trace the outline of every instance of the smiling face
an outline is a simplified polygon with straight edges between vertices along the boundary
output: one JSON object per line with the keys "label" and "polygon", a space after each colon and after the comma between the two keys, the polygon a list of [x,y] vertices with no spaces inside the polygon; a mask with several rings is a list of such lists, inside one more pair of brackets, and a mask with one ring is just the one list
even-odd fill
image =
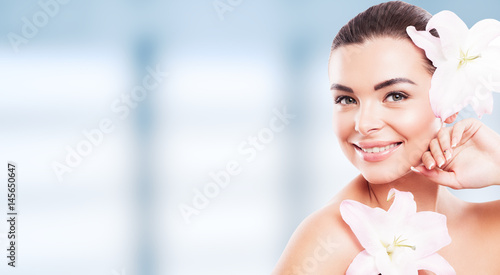
{"label": "smiling face", "polygon": [[332,52],[329,65],[329,75],[334,101],[334,130],[344,153],[354,166],[358,168],[366,180],[374,184],[391,182],[406,174],[412,166],[418,166],[422,155],[427,149],[430,140],[435,136],[441,125],[440,120],[433,115],[429,100],[431,76],[427,69],[423,53],[411,41],[384,37],[370,40],[363,43],[341,46]]}

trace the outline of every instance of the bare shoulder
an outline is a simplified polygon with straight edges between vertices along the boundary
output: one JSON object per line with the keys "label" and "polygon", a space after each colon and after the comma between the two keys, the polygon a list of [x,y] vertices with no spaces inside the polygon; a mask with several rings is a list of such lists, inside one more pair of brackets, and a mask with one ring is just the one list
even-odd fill
{"label": "bare shoulder", "polygon": [[344,274],[352,260],[362,249],[349,227],[343,220],[340,214],[339,208],[342,200],[352,198],[352,190],[353,186],[348,186],[333,198],[326,206],[310,215],[301,223],[292,236],[279,261],[273,273],[274,275],[283,274]]}
{"label": "bare shoulder", "polygon": [[[457,207],[454,212],[449,214],[448,227],[452,242],[448,247],[443,248],[442,256],[447,258],[450,263],[460,274],[500,274],[500,264],[498,260],[498,255],[500,255],[500,246],[497,245],[500,243],[500,201],[491,201],[493,202],[476,203],[464,202],[461,207]],[[482,255],[480,258],[476,255]]]}
{"label": "bare shoulder", "polygon": [[460,237],[471,236],[480,236],[490,238],[494,238],[500,241],[500,200],[478,203],[468,202],[460,200],[458,203],[452,204],[453,207],[448,209],[446,213],[445,213],[448,219],[448,225],[452,230],[457,232]]}
{"label": "bare shoulder", "polygon": [[349,228],[342,219],[338,209],[341,203],[335,202],[331,202],[330,204],[310,215],[301,223],[292,236],[279,261],[273,274],[344,274],[349,264],[358,252],[356,241],[353,237]]}
{"label": "bare shoulder", "polygon": [[495,200],[497,201],[493,201],[481,203],[468,203],[467,208],[467,213],[471,219],[474,219],[476,223],[484,229],[490,228],[499,233],[497,234],[500,238],[500,200]]}

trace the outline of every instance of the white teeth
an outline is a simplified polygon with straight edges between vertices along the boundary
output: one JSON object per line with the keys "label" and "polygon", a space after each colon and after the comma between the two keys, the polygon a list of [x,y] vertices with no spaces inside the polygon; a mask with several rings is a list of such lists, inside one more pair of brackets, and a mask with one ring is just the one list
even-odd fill
{"label": "white teeth", "polygon": [[366,148],[361,148],[364,152],[369,153],[377,153],[385,151],[389,149],[397,146],[397,144],[396,143],[383,147],[378,147]]}

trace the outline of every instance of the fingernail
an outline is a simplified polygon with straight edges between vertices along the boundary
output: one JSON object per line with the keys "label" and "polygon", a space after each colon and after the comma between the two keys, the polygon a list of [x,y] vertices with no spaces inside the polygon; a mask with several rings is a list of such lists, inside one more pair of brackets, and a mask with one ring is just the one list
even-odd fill
{"label": "fingernail", "polygon": [[422,172],[420,171],[414,167],[412,165],[410,168],[413,172],[420,173]]}
{"label": "fingernail", "polygon": [[446,149],[445,151],[444,149],[444,154],[447,161],[449,161],[451,159],[452,155],[451,149]]}
{"label": "fingernail", "polygon": [[457,138],[452,138],[452,146],[450,147],[455,148],[457,146],[458,142]]}
{"label": "fingernail", "polygon": [[426,169],[431,170],[434,168],[435,164],[434,163],[430,163],[432,164]]}
{"label": "fingernail", "polygon": [[445,163],[445,161],[440,158],[440,160],[438,164],[438,167],[441,168]]}

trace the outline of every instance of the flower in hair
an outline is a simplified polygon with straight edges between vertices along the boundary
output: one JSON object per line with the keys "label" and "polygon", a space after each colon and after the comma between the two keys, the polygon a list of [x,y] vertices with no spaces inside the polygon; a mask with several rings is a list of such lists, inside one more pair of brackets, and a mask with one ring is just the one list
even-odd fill
{"label": "flower in hair", "polygon": [[388,211],[378,208],[372,208],[353,200],[343,200],[340,206],[341,217],[348,224],[360,243],[365,249],[356,256],[348,268],[346,275],[382,274],[386,275],[417,274],[419,270],[429,270],[438,275],[456,274],[453,268],[437,251],[451,242],[446,223],[446,216],[435,212],[429,211],[416,212],[416,205],[412,193],[399,191],[393,188],[389,191],[388,200],[395,198]]}
{"label": "flower in hair", "polygon": [[[470,104],[479,117],[486,113],[491,113],[493,106],[492,91],[500,92],[500,38],[500,22],[493,19],[486,19],[478,22],[469,30],[465,23],[453,12],[444,10],[438,13],[429,20],[425,31],[417,31],[414,26],[407,27],[407,32],[415,45],[424,50],[426,55],[432,62],[436,69],[432,78],[429,94],[432,109],[436,117],[440,117],[443,121],[447,118]],[[437,30],[439,37],[433,36],[430,31]]]}

